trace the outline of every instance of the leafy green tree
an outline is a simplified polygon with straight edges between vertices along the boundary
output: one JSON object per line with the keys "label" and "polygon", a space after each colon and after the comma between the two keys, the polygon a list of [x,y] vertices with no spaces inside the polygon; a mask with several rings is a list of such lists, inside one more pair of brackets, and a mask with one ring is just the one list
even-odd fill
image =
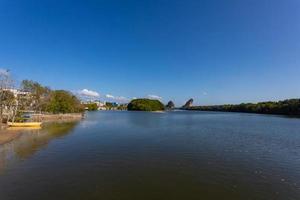
{"label": "leafy green tree", "polygon": [[52,91],[50,97],[49,101],[46,105],[45,111],[46,110],[47,112],[56,113],[72,113],[81,112],[83,111],[83,107],[77,97],[73,95],[69,92],[64,90],[54,90],[56,91]]}
{"label": "leafy green tree", "polygon": [[127,108],[128,104],[121,104],[119,105],[118,105],[117,109],[120,110],[127,110]]}
{"label": "leafy green tree", "polygon": [[225,105],[203,106],[194,106],[186,109],[189,110],[194,110],[213,111],[234,112],[244,112],[251,113],[272,114],[291,115],[295,115],[300,116],[300,99],[289,99],[282,101],[274,102],[268,101],[270,102],[260,102],[255,104],[253,103],[244,103],[236,105]]}
{"label": "leafy green tree", "polygon": [[98,107],[96,103],[92,103],[84,105],[87,107],[89,111],[94,111],[98,110]]}
{"label": "leafy green tree", "polygon": [[164,105],[158,100],[148,99],[134,99],[127,105],[128,110],[139,111],[160,111],[165,109]]}

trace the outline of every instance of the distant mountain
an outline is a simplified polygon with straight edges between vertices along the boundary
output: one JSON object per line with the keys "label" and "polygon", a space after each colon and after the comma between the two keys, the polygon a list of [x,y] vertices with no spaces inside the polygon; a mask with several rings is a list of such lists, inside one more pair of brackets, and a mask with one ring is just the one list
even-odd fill
{"label": "distant mountain", "polygon": [[167,109],[174,109],[175,105],[173,101],[169,101],[166,106]]}
{"label": "distant mountain", "polygon": [[191,99],[190,99],[185,103],[186,104],[181,107],[184,109],[186,109],[192,107],[193,101],[192,97]]}

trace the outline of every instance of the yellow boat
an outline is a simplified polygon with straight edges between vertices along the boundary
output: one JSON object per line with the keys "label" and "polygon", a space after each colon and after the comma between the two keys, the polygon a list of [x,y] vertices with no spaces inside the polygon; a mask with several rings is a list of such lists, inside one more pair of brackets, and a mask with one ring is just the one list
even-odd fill
{"label": "yellow boat", "polygon": [[42,123],[43,122],[7,122],[7,125],[10,127],[40,127]]}

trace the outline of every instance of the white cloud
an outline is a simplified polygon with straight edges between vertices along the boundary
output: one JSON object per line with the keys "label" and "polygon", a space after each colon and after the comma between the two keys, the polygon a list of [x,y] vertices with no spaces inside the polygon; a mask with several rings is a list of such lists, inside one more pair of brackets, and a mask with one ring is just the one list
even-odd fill
{"label": "white cloud", "polygon": [[106,94],[105,96],[106,98],[114,100],[120,102],[124,102],[130,100],[128,98],[121,96],[114,96],[110,94]]}
{"label": "white cloud", "polygon": [[209,94],[208,93],[204,91],[202,94],[205,96]]}
{"label": "white cloud", "polygon": [[107,94],[105,96],[106,98],[110,98],[113,99],[115,97],[113,95]]}
{"label": "white cloud", "polygon": [[9,70],[1,68],[0,69],[0,75],[8,76],[9,74]]}
{"label": "white cloud", "polygon": [[89,97],[100,97],[100,94],[98,92],[86,89],[84,89],[79,91],[78,90],[78,94],[82,96]]}
{"label": "white cloud", "polygon": [[121,96],[120,97],[116,97],[117,99],[122,100],[126,100],[128,98]]}
{"label": "white cloud", "polygon": [[123,101],[128,100],[128,98],[121,96],[115,98],[118,100]]}
{"label": "white cloud", "polygon": [[153,99],[158,99],[158,100],[163,98],[157,95],[149,94],[151,95],[147,95],[148,98]]}

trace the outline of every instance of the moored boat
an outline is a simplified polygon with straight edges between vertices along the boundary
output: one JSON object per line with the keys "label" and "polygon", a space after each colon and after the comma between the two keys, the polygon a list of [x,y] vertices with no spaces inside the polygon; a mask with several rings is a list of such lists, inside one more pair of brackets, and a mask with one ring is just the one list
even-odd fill
{"label": "moored boat", "polygon": [[43,122],[7,122],[7,125],[10,127],[40,127],[42,123]]}

